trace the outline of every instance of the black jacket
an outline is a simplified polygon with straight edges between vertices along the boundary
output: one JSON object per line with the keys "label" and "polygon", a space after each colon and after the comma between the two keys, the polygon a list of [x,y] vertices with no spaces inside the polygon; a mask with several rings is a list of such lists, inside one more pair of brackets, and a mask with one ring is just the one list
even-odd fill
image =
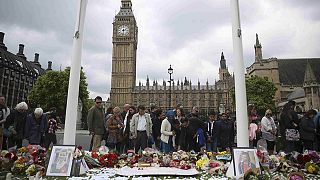
{"label": "black jacket", "polygon": [[309,117],[305,117],[301,120],[300,127],[300,137],[302,140],[306,140],[313,141],[315,140],[315,125],[313,119],[307,118]]}

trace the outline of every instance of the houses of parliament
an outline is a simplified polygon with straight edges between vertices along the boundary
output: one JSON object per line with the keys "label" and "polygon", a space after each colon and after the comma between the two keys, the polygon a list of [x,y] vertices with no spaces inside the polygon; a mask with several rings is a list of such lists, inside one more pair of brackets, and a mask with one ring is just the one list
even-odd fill
{"label": "houses of parliament", "polygon": [[221,112],[228,110],[233,110],[232,99],[230,95],[230,91],[234,86],[234,78],[228,71],[226,60],[222,51],[220,60],[219,79],[214,85],[210,85],[207,81],[205,85],[202,85],[198,82],[194,84],[186,78],[184,81],[178,82],[172,81],[171,86],[170,86],[168,81],[159,82],[157,81],[150,82],[148,77],[144,86],[140,81],[138,87],[136,84],[136,59],[138,39],[138,28],[132,9],[132,4],[131,0],[121,0],[121,6],[120,10],[114,19],[113,26],[113,34],[112,41],[113,45],[112,58],[112,68],[111,89],[110,96],[111,106],[117,106],[121,107],[127,103],[135,106],[142,105],[148,107],[153,104],[163,109],[167,109],[172,108],[178,104],[182,104],[185,109],[189,110],[194,106],[198,106],[200,111],[205,112],[213,110]]}

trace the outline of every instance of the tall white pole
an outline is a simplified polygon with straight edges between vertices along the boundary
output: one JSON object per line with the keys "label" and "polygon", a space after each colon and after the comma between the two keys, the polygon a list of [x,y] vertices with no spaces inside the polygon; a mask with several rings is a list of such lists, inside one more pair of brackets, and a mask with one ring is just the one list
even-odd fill
{"label": "tall white pole", "polygon": [[77,15],[75,31],[73,39],[73,45],[71,65],[69,82],[67,102],[66,116],[64,134],[64,140],[63,145],[75,145],[76,131],[77,109],[78,105],[79,89],[80,78],[81,62],[82,49],[82,45],[84,30],[84,22],[86,10],[87,2],[89,0],[81,0],[78,6],[78,13]]}
{"label": "tall white pole", "polygon": [[236,110],[236,115],[237,137],[237,147],[249,147],[249,139],[248,124],[247,105],[247,101],[246,92],[244,68],[243,53],[242,40],[240,20],[239,4],[238,0],[230,0],[231,5],[232,25],[233,48],[235,61],[235,88]]}

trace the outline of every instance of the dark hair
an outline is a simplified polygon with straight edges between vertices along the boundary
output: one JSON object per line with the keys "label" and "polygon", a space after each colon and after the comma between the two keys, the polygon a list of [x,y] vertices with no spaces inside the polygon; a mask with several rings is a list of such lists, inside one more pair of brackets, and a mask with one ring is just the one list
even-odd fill
{"label": "dark hair", "polygon": [[159,110],[158,108],[155,112],[156,116],[160,116],[163,111],[163,110],[159,108]]}
{"label": "dark hair", "polygon": [[6,97],[4,95],[0,94],[0,97]]}
{"label": "dark hair", "polygon": [[211,115],[216,115],[215,111],[211,110],[213,111],[210,111],[208,115],[210,116]]}
{"label": "dark hair", "polygon": [[287,102],[289,103],[288,104],[291,106],[295,106],[296,102],[292,100],[291,100]]}
{"label": "dark hair", "polygon": [[102,102],[102,98],[99,96],[98,96],[93,100],[97,101],[95,100],[101,100]]}
{"label": "dark hair", "polygon": [[158,107],[154,104],[153,103],[150,107],[151,111],[157,108]]}
{"label": "dark hair", "polygon": [[228,114],[224,113],[221,113],[220,117],[221,116],[222,117],[224,115],[228,117],[229,117]]}
{"label": "dark hair", "polygon": [[138,110],[146,110],[145,106],[143,105],[139,105],[138,108]]}
{"label": "dark hair", "polygon": [[251,111],[255,108],[256,108],[254,104],[249,104],[247,109],[248,113],[248,116],[251,115]]}
{"label": "dark hair", "polygon": [[113,107],[112,106],[108,108],[107,107],[106,114],[112,114],[113,112]]}
{"label": "dark hair", "polygon": [[305,114],[306,117],[310,117],[312,115],[316,115],[317,113],[318,112],[313,109],[309,109],[311,110],[308,110]]}
{"label": "dark hair", "polygon": [[183,108],[179,108],[181,107],[177,108],[177,110],[180,110],[181,114],[181,116],[185,116],[185,112],[184,112]]}
{"label": "dark hair", "polygon": [[130,108],[134,110],[135,113],[136,111],[136,107],[132,105],[128,108],[130,109]]}

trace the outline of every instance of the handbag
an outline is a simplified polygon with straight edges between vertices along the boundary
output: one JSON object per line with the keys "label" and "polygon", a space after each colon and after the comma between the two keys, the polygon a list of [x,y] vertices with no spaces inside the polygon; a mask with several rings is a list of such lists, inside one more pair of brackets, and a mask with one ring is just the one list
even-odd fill
{"label": "handbag", "polygon": [[299,141],[300,139],[300,134],[298,130],[294,129],[286,129],[285,132],[286,140],[289,141]]}

